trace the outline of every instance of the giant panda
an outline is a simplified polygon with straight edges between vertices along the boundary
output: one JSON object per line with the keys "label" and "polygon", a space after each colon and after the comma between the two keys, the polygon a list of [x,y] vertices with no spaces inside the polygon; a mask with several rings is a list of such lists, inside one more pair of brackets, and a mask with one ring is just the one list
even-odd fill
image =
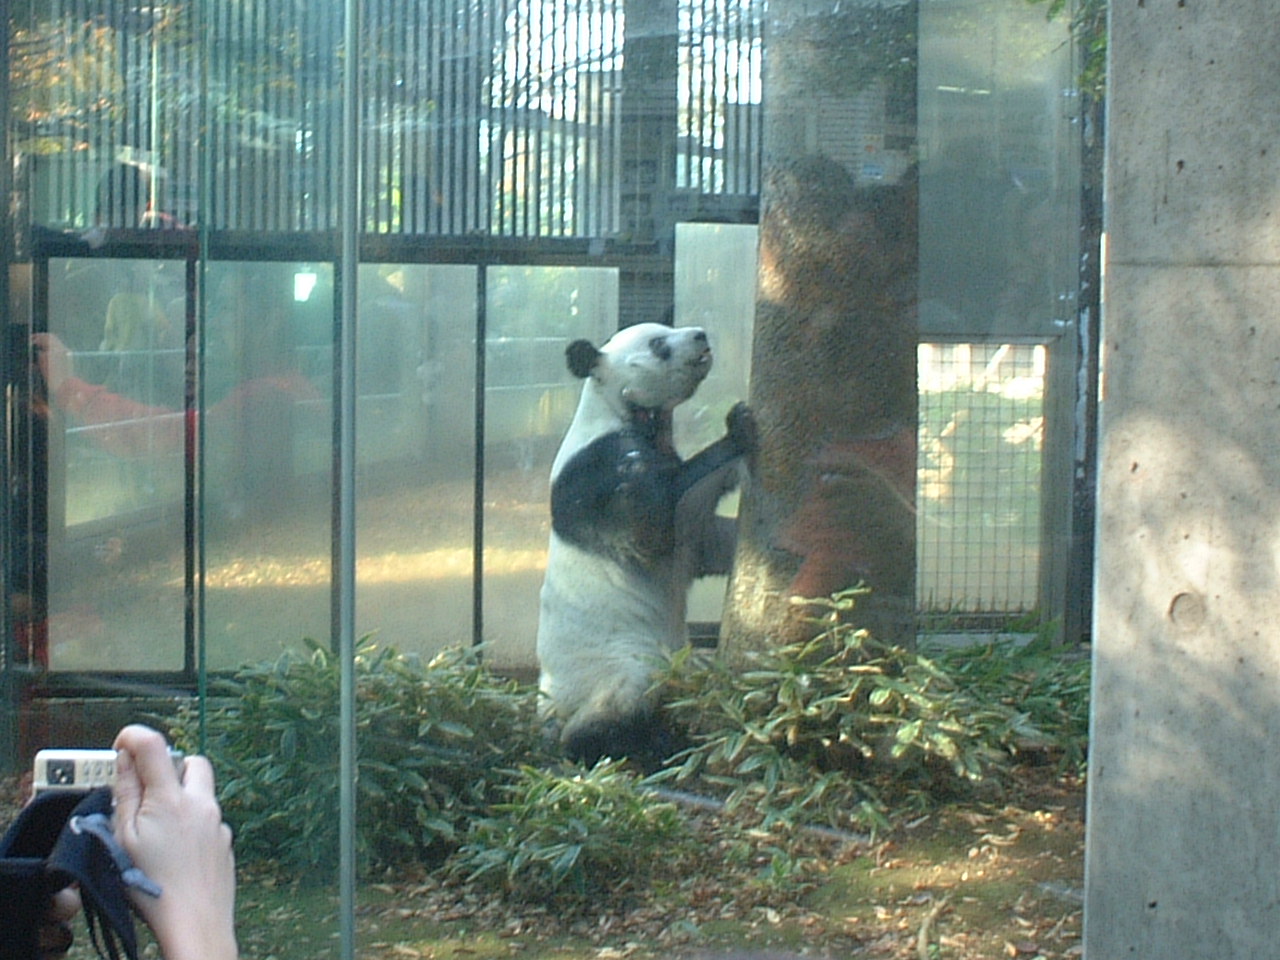
{"label": "giant panda", "polygon": [[733,521],[715,514],[717,501],[736,484],[739,461],[755,448],[755,423],[748,406],[740,402],[727,414],[727,434],[685,462],[675,450],[672,435],[672,410],[693,395],[712,367],[712,352],[703,329],[644,323],[623,328],[598,348],[585,339],[572,342],[565,353],[570,372],[585,381],[576,411],[551,469],[551,536],[536,640],[542,712],[569,757],[591,765],[602,756],[628,757],[652,764],[668,755],[671,742],[657,715],[650,689],[659,658],[687,642],[686,607],[688,590],[694,577],[727,572],[732,556]]}

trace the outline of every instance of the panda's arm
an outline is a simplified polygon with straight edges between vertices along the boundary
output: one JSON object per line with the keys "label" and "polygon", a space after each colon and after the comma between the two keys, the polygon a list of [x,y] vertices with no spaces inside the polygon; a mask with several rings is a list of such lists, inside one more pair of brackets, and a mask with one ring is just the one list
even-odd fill
{"label": "panda's arm", "polygon": [[562,538],[585,549],[616,555],[627,554],[647,559],[670,552],[674,543],[672,530],[674,503],[671,482],[675,461],[658,455],[650,446],[623,432],[601,436],[570,458],[552,483],[551,508],[553,529]]}
{"label": "panda's arm", "polygon": [[680,499],[694,486],[729,463],[755,452],[757,441],[757,431],[754,416],[746,404],[741,402],[734,405],[726,417],[726,435],[686,461],[681,468],[676,484],[676,499]]}

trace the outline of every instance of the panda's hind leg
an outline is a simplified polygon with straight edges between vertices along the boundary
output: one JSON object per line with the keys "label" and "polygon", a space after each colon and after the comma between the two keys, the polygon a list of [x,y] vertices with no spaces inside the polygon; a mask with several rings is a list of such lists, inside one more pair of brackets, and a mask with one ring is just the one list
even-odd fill
{"label": "panda's hind leg", "polygon": [[564,750],[569,759],[593,767],[601,758],[629,759],[646,771],[656,770],[683,746],[684,742],[664,719],[657,708],[648,707],[622,718],[599,718],[566,730],[563,739]]}
{"label": "panda's hind leg", "polygon": [[567,720],[561,733],[562,745],[569,759],[591,766],[604,757],[632,760],[645,769],[656,769],[683,746],[682,738],[675,736],[650,688],[653,673],[636,662],[614,666],[623,667],[610,683],[604,685]]}
{"label": "panda's hind leg", "polygon": [[737,523],[735,518],[716,514],[718,502],[740,484],[740,468],[738,463],[729,463],[704,478],[687,492],[677,505],[675,526],[681,567],[692,578],[725,575],[730,572],[735,554]]}

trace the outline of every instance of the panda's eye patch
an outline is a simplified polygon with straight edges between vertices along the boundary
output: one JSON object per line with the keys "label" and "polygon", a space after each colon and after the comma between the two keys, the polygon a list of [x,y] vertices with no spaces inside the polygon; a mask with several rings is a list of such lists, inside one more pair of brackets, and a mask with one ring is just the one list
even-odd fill
{"label": "panda's eye patch", "polygon": [[649,342],[649,347],[652,354],[656,356],[659,360],[666,361],[670,359],[672,351],[666,337],[659,336],[652,338]]}

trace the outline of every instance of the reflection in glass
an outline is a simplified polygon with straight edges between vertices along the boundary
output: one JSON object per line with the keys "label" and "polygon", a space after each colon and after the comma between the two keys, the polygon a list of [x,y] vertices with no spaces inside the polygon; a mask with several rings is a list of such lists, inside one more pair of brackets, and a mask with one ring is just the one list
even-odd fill
{"label": "reflection in glass", "polygon": [[330,264],[215,262],[208,265],[205,346],[204,486],[206,635],[210,668],[223,669],[254,659],[269,659],[304,637],[326,638],[329,624],[329,475],[333,286]]}
{"label": "reflection in glass", "polygon": [[184,342],[186,307],[186,266],[182,261],[55,259],[48,262],[48,332],[51,336],[46,382],[49,421],[48,504],[49,513],[47,626],[48,664],[53,670],[177,670],[183,666],[183,638]]}
{"label": "reflection in glass", "polygon": [[[890,468],[904,547],[896,555],[915,571],[913,604],[966,616],[1034,612],[1054,538],[1048,479],[1069,449],[1072,284],[1076,267],[1075,153],[1066,29],[1038,8],[1001,0],[829,3],[584,0],[457,4],[449,0],[379,0],[361,49],[363,177],[357,342],[357,631],[412,654],[484,638],[493,666],[532,674],[538,598],[548,536],[547,473],[579,394],[562,352],[572,338],[604,339],[621,323],[663,317],[707,328],[717,359],[710,379],[678,416],[677,447],[693,451],[721,435],[727,407],[742,398],[792,409],[805,442],[775,460],[805,482],[849,479],[867,461]],[[191,667],[185,591],[200,577],[209,668],[220,671],[331,636],[335,261],[327,239],[338,227],[339,5],[281,3],[130,6],[117,0],[64,0],[16,7],[11,127],[18,259],[31,258],[33,316],[68,350],[74,382],[51,388],[47,412],[48,590],[37,616],[53,671],[176,671]],[[808,541],[784,531],[767,546],[797,555],[867,526],[867,496],[810,499]],[[202,408],[184,412],[184,378],[193,365],[183,327],[201,317]],[[690,615],[713,628],[730,609],[723,580],[700,585]],[[164,259],[147,244],[198,225],[202,262]],[[770,376],[751,350],[759,328],[773,331],[784,373]],[[193,426],[201,429],[199,486],[187,488],[184,457]],[[757,307],[757,225],[765,210],[764,292]],[[184,497],[198,495],[199,540],[184,530]],[[779,496],[804,495],[803,483],[781,483]],[[68,243],[104,244],[68,258]]]}
{"label": "reflection in glass", "polygon": [[618,321],[618,272],[604,268],[524,267],[494,267],[487,274],[486,333],[484,499],[484,637],[492,663],[529,669],[537,623],[538,602],[550,530],[548,479],[552,460],[577,406],[580,385],[566,369],[564,351],[568,341],[581,337],[600,343],[616,329]]}
{"label": "reflection in glass", "polygon": [[357,502],[357,632],[375,634],[378,642],[405,652],[432,653],[445,646],[469,644],[472,632],[474,464],[474,388],[476,308],[476,269],[465,266],[365,264],[360,271],[357,394],[358,497]]}
{"label": "reflection in glass", "polygon": [[[680,326],[701,326],[707,331],[714,354],[713,370],[693,398],[679,409],[675,424],[677,449],[686,453],[702,449],[723,435],[725,415],[735,402],[747,399],[749,387],[751,336],[754,317],[758,229],[752,224],[689,223],[677,225],[675,264],[675,323]],[[694,625],[693,635],[717,633],[728,578],[716,575],[695,581],[689,597],[688,618]],[[738,500],[735,494],[725,497],[716,511],[725,516],[736,515]]]}

